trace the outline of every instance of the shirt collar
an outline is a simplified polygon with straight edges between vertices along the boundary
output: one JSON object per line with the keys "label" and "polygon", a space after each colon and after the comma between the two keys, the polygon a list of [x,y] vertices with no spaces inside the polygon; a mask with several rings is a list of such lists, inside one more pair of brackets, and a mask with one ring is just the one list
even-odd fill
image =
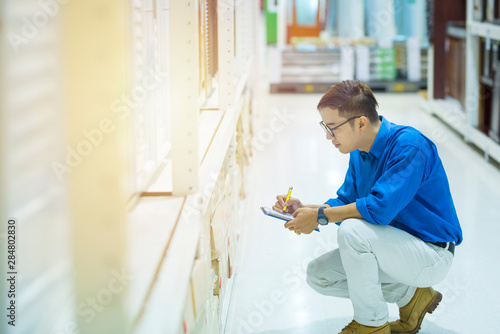
{"label": "shirt collar", "polygon": [[381,119],[381,124],[374,142],[371,148],[370,149],[369,154],[374,156],[379,159],[380,159],[385,149],[387,141],[389,136],[390,122],[386,120],[383,116],[379,116],[380,121]]}

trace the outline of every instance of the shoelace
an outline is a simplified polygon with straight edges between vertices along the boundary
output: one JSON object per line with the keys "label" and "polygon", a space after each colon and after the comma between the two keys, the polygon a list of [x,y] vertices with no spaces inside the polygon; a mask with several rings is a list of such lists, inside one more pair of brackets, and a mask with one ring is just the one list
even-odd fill
{"label": "shoelace", "polygon": [[343,330],[349,329],[350,330],[354,332],[354,330],[355,330],[361,325],[354,320],[352,322],[347,325],[347,326],[342,329]]}

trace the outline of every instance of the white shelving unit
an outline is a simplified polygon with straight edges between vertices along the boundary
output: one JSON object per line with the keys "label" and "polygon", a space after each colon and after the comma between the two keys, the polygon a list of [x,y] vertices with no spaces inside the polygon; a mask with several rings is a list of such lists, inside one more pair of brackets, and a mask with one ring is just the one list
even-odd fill
{"label": "white shelving unit", "polygon": [[473,36],[480,37],[488,38],[489,37],[493,39],[500,39],[500,25],[496,25],[488,23],[470,20],[469,22],[468,20],[468,28]]}
{"label": "white shelving unit", "polygon": [[[474,145],[483,151],[487,161],[490,157],[500,163],[500,145],[482,132],[477,129],[478,121],[479,91],[479,38],[483,38],[495,40],[500,40],[500,25],[483,22],[474,21],[473,16],[473,0],[467,0],[466,29],[466,102],[465,109],[456,101],[452,99],[440,100],[434,100],[431,92],[429,95],[429,110],[456,131],[463,136],[465,141]],[[431,83],[433,78],[429,75],[428,79]]]}
{"label": "white shelving unit", "polygon": [[237,210],[242,198],[239,192],[244,181],[244,166],[236,161],[244,144],[236,138],[243,132],[243,118],[249,117],[256,81],[255,68],[256,38],[255,29],[259,11],[258,2],[219,2],[215,11],[217,19],[217,74],[212,82],[213,92],[202,100],[198,95],[200,84],[197,64],[203,60],[198,53],[200,34],[195,23],[199,21],[198,1],[178,0],[169,2],[170,83],[170,92],[172,119],[172,157],[158,173],[130,213],[131,251],[128,260],[129,266],[138,279],[130,283],[130,297],[126,303],[131,318],[131,333],[137,334],[157,332],[168,333],[222,333],[226,322],[236,270],[237,233],[240,220]]}

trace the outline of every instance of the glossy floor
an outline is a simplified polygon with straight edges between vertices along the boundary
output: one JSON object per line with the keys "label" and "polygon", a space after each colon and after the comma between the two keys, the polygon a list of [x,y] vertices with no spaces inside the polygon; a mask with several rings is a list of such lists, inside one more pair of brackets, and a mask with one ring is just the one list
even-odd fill
{"label": "glossy floor", "polygon": [[[255,139],[255,156],[250,166],[239,254],[225,333],[232,334],[260,333],[277,334],[316,334],[337,333],[352,320],[352,307],[349,300],[319,295],[305,283],[305,269],[311,259],[336,247],[337,226],[333,224],[309,235],[296,235],[283,228],[281,221],[263,216],[259,209],[261,205],[272,206],[277,194],[285,193],[289,186],[293,186],[293,196],[299,198],[305,203],[321,204],[327,199],[334,196],[347,170],[348,156],[342,154],[328,141],[318,124],[320,117],[315,107],[321,95],[273,95],[268,97],[267,112],[256,122]],[[413,126],[421,131],[436,143],[448,176],[455,204],[463,230],[464,242],[457,248],[454,264],[446,279],[435,287],[444,294],[443,301],[434,313],[426,316],[420,333],[448,334],[499,333],[496,317],[500,312],[500,249],[498,241],[500,234],[500,171],[485,161],[482,155],[474,150],[438,120],[425,112],[425,101],[418,94],[394,94],[378,93],[379,113],[393,122]],[[391,321],[399,317],[396,305],[389,305]]]}

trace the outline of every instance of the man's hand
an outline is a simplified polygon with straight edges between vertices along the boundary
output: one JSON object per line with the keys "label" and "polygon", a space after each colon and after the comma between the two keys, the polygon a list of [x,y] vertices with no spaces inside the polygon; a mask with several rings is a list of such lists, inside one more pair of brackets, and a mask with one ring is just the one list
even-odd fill
{"label": "man's hand", "polygon": [[282,210],[285,205],[287,206],[286,211],[288,213],[293,214],[298,208],[302,208],[304,206],[299,199],[290,197],[288,201],[285,204],[285,200],[287,195],[283,194],[284,195],[279,195],[276,197],[277,201],[272,208],[276,211],[281,212],[282,212]]}
{"label": "man's hand", "polygon": [[301,233],[309,234],[313,232],[315,228],[318,228],[317,217],[318,213],[318,209],[314,208],[310,208],[302,207],[304,208],[299,208],[293,212],[294,219],[286,223],[284,227],[289,229],[291,231],[295,231]]}

